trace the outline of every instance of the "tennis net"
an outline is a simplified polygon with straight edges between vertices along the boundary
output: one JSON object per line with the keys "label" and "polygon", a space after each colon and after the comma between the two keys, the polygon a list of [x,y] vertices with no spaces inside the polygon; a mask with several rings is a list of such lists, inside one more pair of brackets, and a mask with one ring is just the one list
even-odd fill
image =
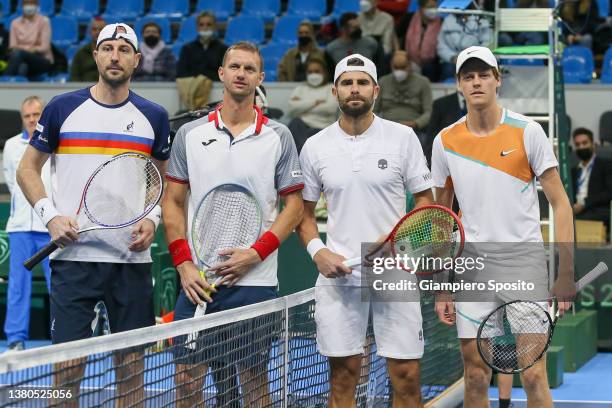
{"label": "tennis net", "polygon": [[[70,406],[91,407],[135,406],[158,407],[192,406],[223,407],[325,407],[328,394],[328,362],[317,352],[314,316],[314,290],[310,289],[285,297],[216,314],[136,330],[8,354],[0,356],[0,407]],[[425,354],[421,362],[422,395],[426,401],[436,398],[461,378],[463,371],[455,329],[441,325],[434,312],[432,297],[423,296],[422,302]],[[370,323],[357,395],[359,407],[385,407],[390,405],[390,386],[384,359],[377,356]]]}

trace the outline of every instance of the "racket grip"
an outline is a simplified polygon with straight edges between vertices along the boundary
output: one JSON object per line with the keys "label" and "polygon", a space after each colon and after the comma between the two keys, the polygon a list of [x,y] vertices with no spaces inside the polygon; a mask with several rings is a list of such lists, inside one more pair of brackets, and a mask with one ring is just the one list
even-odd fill
{"label": "racket grip", "polygon": [[41,249],[31,257],[24,262],[23,264],[26,269],[30,271],[38,264],[48,256],[54,252],[58,247],[55,242],[51,242]]}
{"label": "racket grip", "polygon": [[362,260],[361,257],[353,257],[355,258],[351,258],[344,261],[343,262],[344,265],[350,268],[353,268],[362,264]]}
{"label": "racket grip", "polygon": [[576,285],[576,290],[579,291],[599,277],[599,276],[608,271],[608,266],[603,262],[599,262],[599,264],[578,281]]}

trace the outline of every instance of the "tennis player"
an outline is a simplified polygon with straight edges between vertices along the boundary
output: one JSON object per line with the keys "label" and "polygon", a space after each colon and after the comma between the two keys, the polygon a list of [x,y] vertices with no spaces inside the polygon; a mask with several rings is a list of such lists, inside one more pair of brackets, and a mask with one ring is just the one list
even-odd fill
{"label": "tennis player", "polygon": [[[341,60],[335,67],[333,94],[337,99],[341,113],[338,121],[308,139],[301,152],[300,159],[305,181],[304,195],[305,205],[304,218],[297,231],[319,271],[315,293],[316,304],[317,344],[320,353],[328,357],[331,366],[329,407],[356,407],[355,392],[359,379],[369,317],[371,309],[378,355],[386,357],[393,390],[393,407],[421,407],[419,360],[423,353],[422,319],[419,302],[378,302],[362,301],[361,274],[358,269],[351,270],[341,263],[347,258],[360,256],[362,243],[372,242],[390,231],[406,212],[406,192],[413,193],[417,207],[433,203],[431,176],[419,141],[412,128],[379,118],[372,113],[372,108],[379,91],[376,68],[372,61],[357,53]],[[321,241],[314,214],[315,206],[322,192],[328,204],[327,246]]]}
{"label": "tennis player", "polygon": [[[450,209],[455,193],[461,210],[467,243],[537,243],[542,243],[539,206],[535,182],[537,177],[553,209],[556,239],[561,246],[559,275],[551,294],[562,300],[570,300],[575,293],[571,252],[573,245],[573,229],[572,210],[557,170],[558,164],[549,141],[540,125],[526,117],[501,107],[496,99],[501,79],[496,59],[489,48],[474,46],[461,51],[456,62],[457,87],[467,101],[467,115],[438,134],[433,144],[432,171],[438,203]],[[476,340],[479,323],[496,307],[496,302],[458,302],[454,304],[448,299],[439,298],[435,306],[441,322],[451,325],[456,321],[463,356],[465,375],[465,407],[484,407],[489,405],[488,389],[492,372],[479,356]],[[520,374],[528,397],[528,406],[553,407],[546,374],[546,362],[543,358],[534,366]],[[523,273],[523,268],[514,266],[522,263],[522,259],[513,259],[514,264],[498,269],[497,279],[506,279]],[[569,307],[569,302],[560,302],[559,308],[561,313]],[[544,257],[540,270],[546,271],[546,261]]]}
{"label": "tennis player", "polygon": [[[92,337],[91,323],[95,316],[94,307],[98,301],[104,301],[108,312],[111,332],[119,332],[154,325],[150,246],[161,215],[160,206],[131,228],[90,232],[79,237],[76,232],[78,227],[74,217],[78,209],[84,187],[93,170],[114,155],[128,151],[135,151],[152,157],[160,170],[165,170],[165,162],[169,157],[169,127],[167,113],[163,108],[131,92],[130,79],[140,60],[137,35],[126,23],[106,25],[99,35],[93,55],[99,71],[99,80],[94,86],[57,96],[45,108],[17,172],[17,179],[25,195],[49,231],[52,240],[62,248],[52,256],[50,305],[52,342],[55,344]],[[127,406],[143,399],[143,359],[140,351],[115,356],[116,368],[118,404]],[[79,381],[85,368],[84,364],[56,372],[56,387],[72,389],[72,406],[78,406]],[[41,178],[41,169],[50,156],[52,182],[50,198],[45,192]],[[64,362],[63,369],[84,362]],[[117,189],[121,189],[121,180],[117,180]]]}
{"label": "tennis player", "polygon": [[[180,128],[174,140],[167,176],[168,183],[163,204],[163,216],[171,256],[180,276],[182,288],[175,307],[175,321],[193,317],[197,304],[208,302],[206,314],[277,298],[277,250],[280,244],[300,222],[303,211],[302,195],[303,180],[296,148],[291,134],[286,126],[266,118],[259,108],[253,105],[255,89],[264,80],[263,61],[257,46],[247,42],[240,42],[228,48],[218,71],[225,90],[222,103],[206,117],[189,123]],[[235,183],[249,188],[259,202],[262,209],[265,231],[251,248],[230,248],[222,252],[229,259],[208,270],[224,277],[221,284],[210,298],[204,291],[212,287],[201,277],[187,239],[186,225],[192,225],[191,216],[197,205],[210,189],[223,183]],[[202,405],[203,380],[207,369],[206,357],[195,358],[185,349],[176,350],[177,364],[175,382],[177,386],[177,405],[182,406]],[[271,406],[268,385],[267,356],[253,353],[250,357],[238,363],[245,407]],[[284,209],[277,214],[277,206],[279,195],[284,202]],[[231,227],[232,220],[227,220],[227,228]]]}

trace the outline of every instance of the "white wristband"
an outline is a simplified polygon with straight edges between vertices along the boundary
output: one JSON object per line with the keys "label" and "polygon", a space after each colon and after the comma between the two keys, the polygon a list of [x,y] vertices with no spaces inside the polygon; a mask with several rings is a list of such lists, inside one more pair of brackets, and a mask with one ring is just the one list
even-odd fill
{"label": "white wristband", "polygon": [[60,215],[56,209],[52,201],[48,197],[44,197],[34,204],[34,209],[36,213],[40,218],[45,226],[55,217]]}
{"label": "white wristband", "polygon": [[311,240],[310,240],[308,244],[307,245],[307,251],[313,259],[317,252],[322,249],[327,248],[320,238],[315,238]]}
{"label": "white wristband", "polygon": [[145,217],[153,222],[156,230],[161,220],[162,215],[162,211],[161,206],[157,205],[145,216]]}

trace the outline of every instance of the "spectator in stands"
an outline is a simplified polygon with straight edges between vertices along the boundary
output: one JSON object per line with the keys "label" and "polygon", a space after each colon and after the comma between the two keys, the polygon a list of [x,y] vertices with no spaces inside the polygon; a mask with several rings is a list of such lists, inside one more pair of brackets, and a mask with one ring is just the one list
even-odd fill
{"label": "spectator in stands", "polygon": [[437,48],[438,35],[441,29],[442,21],[437,12],[437,0],[419,0],[419,10],[413,14],[406,32],[404,44],[405,44],[405,49],[411,60],[421,68],[421,73],[432,81],[436,81],[439,76],[438,72],[439,68],[436,46]]}
{"label": "spectator in stands", "polygon": [[398,42],[394,30],[394,19],[389,13],[382,11],[377,8],[378,0],[360,0],[359,4],[361,11],[358,16],[358,21],[361,27],[363,34],[374,37],[383,48],[385,55],[391,55],[398,47]]}
{"label": "spectator in stands", "polygon": [[[326,46],[325,52],[328,66],[331,69],[336,66],[338,62],[347,56],[356,53],[361,55],[373,61],[377,66],[379,73],[385,71],[382,66],[384,59],[384,53],[383,49],[374,38],[362,35],[362,31],[357,14],[348,12],[341,15],[340,20],[340,36]],[[333,72],[329,74],[333,75]]]}
{"label": "spectator in stands", "polygon": [[563,30],[565,41],[568,45],[581,45],[592,49],[593,45],[593,35],[599,23],[599,12],[596,0],[577,0],[579,1],[563,2],[561,8],[560,15],[564,23]]}
{"label": "spectator in stands", "polygon": [[9,47],[11,51],[7,68],[4,74],[13,76],[16,75],[31,77],[51,72],[53,68],[54,61],[51,46],[51,28],[49,20],[46,16],[39,14],[39,4],[38,0],[23,0],[22,7],[23,15],[12,21],[10,32]]}
{"label": "spectator in stands", "polygon": [[313,56],[308,59],[306,71],[306,81],[296,87],[293,91],[289,101],[289,109],[287,113],[292,119],[288,126],[293,136],[299,153],[303,145],[309,137],[335,122],[337,119],[337,101],[333,96],[331,90],[333,86],[330,82],[326,65],[323,59],[319,57]]}
{"label": "spectator in stands", "polygon": [[161,38],[161,28],[156,22],[147,22],[142,29],[142,33],[143,42],[140,49],[141,55],[140,63],[134,75],[133,79],[137,81],[174,81],[176,74],[176,61],[172,51]]}
{"label": "spectator in stands", "polygon": [[427,132],[427,138],[423,146],[424,152],[429,164],[431,159],[433,142],[435,138],[441,130],[454,123],[462,117],[466,115],[467,111],[465,99],[459,92],[455,92],[437,99],[433,103],[432,113]]}
{"label": "spectator in stands", "polygon": [[70,67],[70,80],[77,82],[94,82],[98,81],[99,74],[97,66],[93,56],[93,51],[96,47],[97,38],[100,32],[106,24],[105,20],[99,16],[95,16],[90,23],[90,34],[91,42],[83,46],[75,54]]}
{"label": "spectator in stands", "polygon": [[193,41],[186,44],[181,49],[177,67],[177,77],[195,77],[202,74],[212,81],[219,81],[218,73],[218,69],[222,64],[222,60],[227,47],[224,43],[217,38],[216,18],[212,13],[205,11],[198,15],[197,22],[198,38]]}
{"label": "spectator in stands", "polygon": [[384,76],[379,79],[380,92],[374,109],[375,113],[385,119],[400,123],[410,127],[423,139],[432,111],[432,93],[430,81],[425,77],[412,71],[412,67],[410,59],[405,51],[401,50],[395,52],[391,61],[392,73]]}
{"label": "spectator in stands", "polygon": [[298,46],[287,51],[279,63],[277,71],[277,81],[301,82],[306,80],[306,60],[312,57],[319,58],[324,58],[323,51],[318,48],[316,44],[314,28],[311,22],[305,21],[298,26]]}
{"label": "spectator in stands", "polygon": [[575,202],[573,206],[574,214],[577,219],[603,221],[607,228],[610,222],[610,202],[612,198],[612,161],[597,157],[595,150],[593,132],[585,128],[576,128],[572,134],[576,154],[580,160],[579,164],[572,169],[572,177]]}
{"label": "spectator in stands", "polygon": [[488,20],[479,16],[469,15],[456,15],[450,14],[444,20],[438,38],[437,51],[442,63],[442,71],[441,75],[443,80],[455,77],[456,63],[457,56],[462,50],[471,46],[488,46],[492,41],[493,33]]}
{"label": "spectator in stands", "polygon": [[[23,262],[50,242],[50,237],[46,228],[35,213],[16,182],[16,172],[18,165],[35,130],[43,109],[43,102],[38,96],[30,96],[23,101],[20,109],[23,126],[23,132],[7,140],[4,148],[3,159],[4,175],[6,183],[11,195],[11,213],[7,223],[6,230],[8,234],[10,251],[9,260],[9,269],[6,316],[4,328],[7,339],[9,351],[23,350],[29,333],[29,315],[31,290],[32,286],[32,273],[23,266]],[[46,190],[50,191],[50,178],[49,163],[43,167],[42,177]],[[49,261],[47,257],[41,264],[49,291],[50,273]]]}

